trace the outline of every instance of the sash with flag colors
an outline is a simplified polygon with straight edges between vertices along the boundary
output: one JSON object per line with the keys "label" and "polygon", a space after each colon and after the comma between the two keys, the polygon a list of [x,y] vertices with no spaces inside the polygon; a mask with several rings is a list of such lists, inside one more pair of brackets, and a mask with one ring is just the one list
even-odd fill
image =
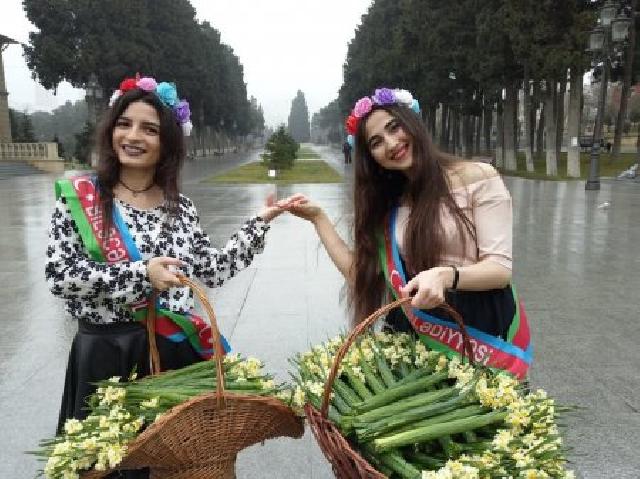
{"label": "sash with flag colors", "polygon": [[[56,181],[55,188],[56,198],[64,197],[90,258],[98,262],[116,263],[122,261],[141,261],[142,257],[126,225],[117,208],[113,208],[113,222],[106,240],[103,239],[104,235],[99,197],[94,178],[86,175]],[[196,352],[204,359],[210,359],[213,353],[210,325],[203,318],[191,313],[181,314],[162,308],[157,304],[156,333],[174,342],[189,341]],[[147,299],[130,306],[137,321],[145,322],[147,315]],[[230,352],[230,347],[225,338],[221,336],[225,352]]]}
{"label": "sash with flag colors", "polygon": [[[512,287],[515,305],[515,313],[507,334],[507,340],[492,335],[471,327],[466,328],[473,348],[474,360],[493,368],[502,369],[521,379],[525,377],[532,358],[532,349],[528,324],[523,305],[518,299],[515,291]],[[426,312],[407,305],[401,309],[422,341],[430,348],[438,351],[461,354],[463,349],[462,335],[456,323],[441,319]],[[388,217],[383,234],[378,236],[379,257],[386,281],[395,298],[400,298],[400,290],[407,282],[395,234],[397,208],[394,208]]]}

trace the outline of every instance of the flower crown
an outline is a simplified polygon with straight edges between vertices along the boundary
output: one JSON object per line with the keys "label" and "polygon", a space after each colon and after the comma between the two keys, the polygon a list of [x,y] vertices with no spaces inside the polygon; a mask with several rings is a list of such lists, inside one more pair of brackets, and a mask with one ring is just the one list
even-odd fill
{"label": "flower crown", "polygon": [[420,113],[420,108],[418,100],[414,99],[412,94],[408,91],[403,89],[380,88],[375,90],[374,95],[370,97],[365,96],[357,101],[351,113],[344,123],[348,134],[347,140],[353,148],[354,142],[354,136],[358,130],[358,126],[362,118],[369,114],[375,105],[384,105],[399,104],[411,109],[416,113]]}
{"label": "flower crown", "polygon": [[140,77],[136,74],[136,78],[126,78],[119,84],[119,89],[115,90],[110,99],[109,104],[110,108],[124,93],[137,88],[149,92],[154,92],[163,104],[172,110],[185,136],[189,136],[193,127],[190,120],[191,114],[189,104],[185,99],[179,100],[176,88],[174,83],[165,82],[157,83],[155,79],[150,77]]}

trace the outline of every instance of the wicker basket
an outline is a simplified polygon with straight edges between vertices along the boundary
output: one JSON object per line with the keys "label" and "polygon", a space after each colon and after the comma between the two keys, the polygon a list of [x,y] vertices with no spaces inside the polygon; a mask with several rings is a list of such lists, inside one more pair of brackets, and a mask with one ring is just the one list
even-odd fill
{"label": "wicker basket", "polygon": [[[129,444],[126,456],[117,469],[125,470],[149,467],[151,479],[235,479],[235,461],[237,453],[248,446],[279,436],[298,438],[305,432],[302,418],[297,417],[291,409],[275,398],[238,394],[224,391],[223,375],[217,375],[217,391],[197,396],[175,407],[158,419]],[[210,318],[215,353],[213,359],[217,364],[217,371],[223,371],[222,362],[223,350],[214,312],[204,292],[189,279],[181,276],[181,281],[190,287],[199,298]],[[155,342],[155,310],[150,306],[147,324],[149,335],[152,370],[157,374],[160,369],[159,356]],[[82,475],[83,479],[99,479],[114,471],[100,471],[90,470]]]}
{"label": "wicker basket", "polygon": [[[331,391],[338,372],[338,368],[355,339],[371,326],[378,319],[393,309],[411,301],[411,298],[402,298],[382,307],[356,326],[346,339],[336,354],[332,367],[325,385],[320,412],[308,402],[304,407],[307,419],[313,433],[323,453],[330,463],[337,479],[384,479],[388,477],[381,473],[357,452],[339,430],[327,417]],[[446,311],[459,326],[463,337],[464,347],[468,358],[472,358],[472,349],[461,316],[449,306],[445,304],[439,307]]]}

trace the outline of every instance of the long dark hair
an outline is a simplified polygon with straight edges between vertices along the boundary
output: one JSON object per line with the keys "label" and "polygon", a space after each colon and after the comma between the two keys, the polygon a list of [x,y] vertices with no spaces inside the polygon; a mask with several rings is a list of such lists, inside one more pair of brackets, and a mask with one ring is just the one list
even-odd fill
{"label": "long dark hair", "polygon": [[354,310],[356,322],[361,321],[381,305],[385,291],[385,284],[378,258],[376,237],[383,231],[385,220],[394,206],[398,205],[403,196],[411,206],[404,246],[408,275],[413,275],[438,265],[446,249],[441,221],[441,213],[443,206],[451,212],[461,236],[465,242],[471,237],[475,242],[475,227],[455,202],[445,170],[454,166],[460,160],[437,149],[433,144],[424,124],[417,114],[405,107],[396,105],[374,106],[373,110],[382,109],[395,117],[412,142],[413,162],[408,176],[399,171],[388,170],[380,166],[372,157],[369,150],[366,133],[367,116],[360,121],[356,135],[355,163],[354,202],[355,243],[354,280],[350,285],[350,302]]}
{"label": "long dark hair", "polygon": [[141,101],[151,106],[157,111],[160,122],[160,157],[155,170],[154,181],[164,192],[166,206],[171,217],[175,217],[178,213],[179,201],[179,173],[186,154],[184,136],[173,112],[163,104],[156,94],[139,89],[133,89],[122,95],[107,112],[103,120],[97,136],[98,155],[97,176],[97,183],[100,194],[100,205],[102,210],[104,230],[106,233],[111,224],[114,194],[113,189],[120,179],[120,162],[112,144],[113,132],[117,121],[131,103]]}

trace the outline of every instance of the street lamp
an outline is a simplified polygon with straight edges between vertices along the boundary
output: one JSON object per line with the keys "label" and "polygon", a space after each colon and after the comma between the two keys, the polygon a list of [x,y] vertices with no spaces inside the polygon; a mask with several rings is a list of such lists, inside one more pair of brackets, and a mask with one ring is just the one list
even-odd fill
{"label": "street lamp", "polygon": [[99,101],[102,99],[102,90],[97,80],[95,73],[91,73],[86,88],[86,99],[88,110],[88,121],[93,127],[97,122]]}
{"label": "street lamp", "polygon": [[589,43],[589,50],[593,54],[595,62],[602,62],[602,70],[601,85],[596,114],[591,152],[589,175],[585,186],[586,190],[600,190],[599,165],[599,157],[603,139],[603,120],[611,60],[614,46],[626,41],[631,21],[625,14],[616,15],[619,9],[619,3],[608,0],[600,10],[600,26],[596,27],[590,34]]}

